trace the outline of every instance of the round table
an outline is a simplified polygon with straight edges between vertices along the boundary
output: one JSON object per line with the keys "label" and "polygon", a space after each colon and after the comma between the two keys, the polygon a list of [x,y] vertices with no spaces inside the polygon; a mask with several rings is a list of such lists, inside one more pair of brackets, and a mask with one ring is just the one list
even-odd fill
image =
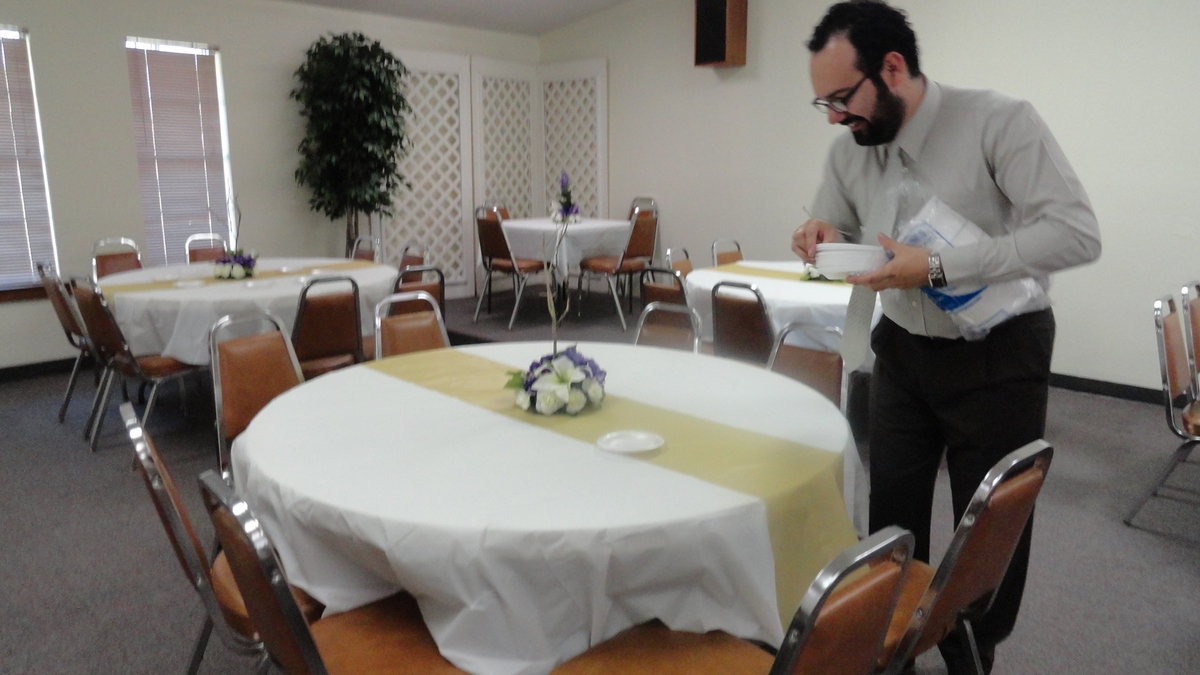
{"label": "round table", "polygon": [[[628,241],[631,229],[631,220],[622,220],[585,218],[569,225],[554,263],[563,275],[578,267],[583,258],[598,256],[617,256],[623,251]],[[505,219],[502,224],[512,254],[517,257],[539,260],[549,260],[559,228],[550,218]]]}
{"label": "round table", "polygon": [[[632,625],[657,617],[672,628],[700,632],[717,629],[776,644],[801,595],[820,567],[855,539],[839,491],[843,452],[852,443],[846,421],[826,398],[794,380],[740,362],[673,350],[608,343],[582,343],[577,348],[607,370],[607,401],[598,411],[544,418],[513,407],[513,392],[502,388],[509,370],[523,370],[551,348],[548,343],[489,343],[406,355],[340,370],[291,389],[265,407],[232,446],[235,483],[271,535],[291,581],[338,612],[404,589],[414,595],[443,655],[469,672],[507,675],[539,673]],[[638,428],[659,433],[667,444],[638,456],[602,451],[593,441],[613,429]]]}
{"label": "round table", "polygon": [[391,292],[398,270],[394,267],[339,258],[263,258],[258,261],[255,278],[240,280],[213,280],[213,263],[207,262],[130,270],[102,277],[99,284],[134,354],[162,354],[190,364],[207,365],[209,361],[208,332],[213,323],[223,315],[265,310],[280,319],[289,330],[295,317],[300,292],[308,281],[318,276],[350,276],[359,286],[363,334],[373,334],[373,313],[375,304]]}

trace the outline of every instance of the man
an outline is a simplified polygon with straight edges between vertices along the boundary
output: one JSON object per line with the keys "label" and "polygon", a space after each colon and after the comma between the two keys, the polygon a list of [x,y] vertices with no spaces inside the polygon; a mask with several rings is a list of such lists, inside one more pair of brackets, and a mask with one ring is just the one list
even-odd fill
{"label": "man", "polygon": [[[929,300],[921,287],[970,286],[1027,278],[1047,289],[1049,273],[1097,259],[1100,249],[1098,225],[1084,190],[1045,124],[1029,104],[994,92],[953,88],[927,79],[920,70],[916,38],[903,13],[877,0],[858,0],[832,5],[808,43],[815,105],[831,124],[845,125],[850,132],[833,143],[810,219],[793,234],[792,248],[802,259],[813,263],[818,243],[848,240],[880,244],[892,259],[876,271],[847,278],[851,283],[881,292],[884,316],[870,337],[876,355],[870,394],[870,529],[896,524],[915,532],[918,558],[928,560],[932,497],[939,464],[945,453],[956,523],[984,475],[1001,457],[1044,434],[1054,320],[1050,309],[1022,313],[995,327],[981,340],[966,340],[952,319]],[[987,234],[978,244],[935,251],[899,243],[891,236],[898,211],[894,191],[904,167],[927,189]],[[1018,612],[1028,562],[1030,530],[1027,526],[992,609],[974,625],[986,671],[990,669],[995,644],[1010,634]],[[964,636],[955,634],[939,645],[951,673],[974,671]]]}

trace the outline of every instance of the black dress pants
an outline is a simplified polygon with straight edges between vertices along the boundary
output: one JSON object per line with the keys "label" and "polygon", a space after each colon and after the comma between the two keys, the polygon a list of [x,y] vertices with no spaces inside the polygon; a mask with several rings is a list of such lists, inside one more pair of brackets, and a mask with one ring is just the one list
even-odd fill
{"label": "black dress pants", "polygon": [[[941,458],[944,452],[950,480],[954,518],[956,525],[983,477],[1003,456],[1044,435],[1048,393],[1048,379],[1055,329],[1053,313],[1048,309],[1017,316],[994,328],[984,340],[973,342],[912,335],[885,317],[871,335],[876,358],[870,392],[870,531],[893,524],[913,531],[916,540],[915,557],[928,563],[933,492]],[[1029,559],[1031,520],[1025,530],[991,610],[973,624],[978,641],[985,654],[1012,632],[1020,605]],[[951,662],[952,645],[942,651],[953,674],[957,670]]]}

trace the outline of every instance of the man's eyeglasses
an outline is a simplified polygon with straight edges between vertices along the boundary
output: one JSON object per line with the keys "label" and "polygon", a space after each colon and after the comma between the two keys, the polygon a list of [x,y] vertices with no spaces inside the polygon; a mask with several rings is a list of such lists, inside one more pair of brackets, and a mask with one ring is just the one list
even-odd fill
{"label": "man's eyeglasses", "polygon": [[820,112],[824,114],[831,112],[839,114],[847,113],[849,103],[861,86],[870,77],[866,75],[861,79],[843,95],[830,98],[817,97],[812,101],[812,105]]}

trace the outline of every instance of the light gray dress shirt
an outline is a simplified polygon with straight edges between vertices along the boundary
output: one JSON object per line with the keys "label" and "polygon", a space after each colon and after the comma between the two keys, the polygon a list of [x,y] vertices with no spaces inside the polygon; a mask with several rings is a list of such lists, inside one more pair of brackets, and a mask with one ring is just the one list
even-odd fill
{"label": "light gray dress shirt", "polygon": [[[895,188],[902,176],[900,156],[925,187],[960,214],[980,227],[990,238],[977,244],[941,251],[946,280],[953,285],[971,285],[1031,277],[1047,289],[1049,273],[1095,260],[1100,254],[1099,227],[1083,187],[1045,123],[1029,103],[986,90],[971,90],[941,85],[929,79],[922,102],[890,145],[858,146],[848,132],[832,145],[812,212],[814,217],[836,226],[847,240],[876,245],[875,233],[893,235],[897,205]],[[919,289],[887,290],[881,294],[884,314],[913,334],[954,338],[962,335],[949,316],[936,307]]]}

